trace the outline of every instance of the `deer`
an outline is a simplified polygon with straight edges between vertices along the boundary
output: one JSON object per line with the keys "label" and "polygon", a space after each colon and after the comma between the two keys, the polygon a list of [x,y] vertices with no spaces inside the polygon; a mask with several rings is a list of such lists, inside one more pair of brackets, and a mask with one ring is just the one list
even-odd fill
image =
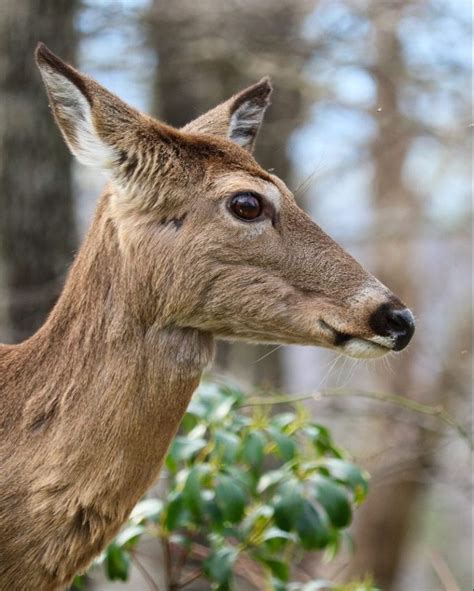
{"label": "deer", "polygon": [[89,77],[67,64],[40,42],[36,50],[36,59],[56,122],[68,147],[81,163],[99,168],[109,176],[90,228],[70,270],[60,297],[43,326],[24,343],[0,345],[0,589],[7,591],[47,591],[65,588],[114,537],[136,503],[156,481],[165,455],[205,368],[212,362],[215,340],[240,340],[252,343],[296,344],[325,347],[356,358],[374,358],[406,348],[416,327],[411,310],[326,234],[298,205],[284,182],[258,165],[251,153],[273,90],[268,77],[245,89],[178,130],[134,109]]}

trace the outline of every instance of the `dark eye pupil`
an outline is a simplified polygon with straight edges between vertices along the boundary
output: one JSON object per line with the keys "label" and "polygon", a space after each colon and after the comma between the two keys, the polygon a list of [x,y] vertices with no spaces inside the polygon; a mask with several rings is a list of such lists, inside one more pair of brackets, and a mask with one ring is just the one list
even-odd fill
{"label": "dark eye pupil", "polygon": [[259,217],[262,211],[262,206],[259,198],[251,193],[242,193],[234,196],[231,201],[230,206],[232,212],[239,218],[246,220],[253,220]]}

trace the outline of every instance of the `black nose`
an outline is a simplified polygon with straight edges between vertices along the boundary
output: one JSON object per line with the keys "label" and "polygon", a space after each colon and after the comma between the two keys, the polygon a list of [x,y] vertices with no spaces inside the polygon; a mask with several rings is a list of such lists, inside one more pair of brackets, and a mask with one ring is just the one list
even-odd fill
{"label": "black nose", "polygon": [[371,327],[377,335],[390,337],[394,339],[394,343],[393,350],[399,351],[405,348],[411,340],[415,330],[415,323],[413,315],[410,310],[406,308],[402,309],[395,309],[389,304],[382,304],[372,315],[370,321]]}

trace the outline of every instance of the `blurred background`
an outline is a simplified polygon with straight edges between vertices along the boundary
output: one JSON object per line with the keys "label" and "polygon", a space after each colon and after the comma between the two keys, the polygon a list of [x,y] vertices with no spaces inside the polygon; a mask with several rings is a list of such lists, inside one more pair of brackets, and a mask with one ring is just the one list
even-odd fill
{"label": "blurred background", "polygon": [[[264,75],[271,75],[275,90],[258,143],[256,159],[287,182],[299,202],[319,224],[414,309],[419,328],[408,350],[381,361],[368,363],[335,357],[334,353],[312,348],[226,345],[219,348],[214,371],[231,375],[243,383],[295,394],[326,392],[308,405],[315,418],[332,429],[335,438],[372,476],[370,494],[352,526],[355,548],[324,564],[316,553],[304,565],[308,574],[342,582],[371,573],[383,590],[451,591],[472,588],[471,469],[469,441],[462,432],[471,433],[472,292],[471,165],[471,2],[465,0],[189,0],[2,0],[0,4],[0,341],[17,342],[28,337],[43,322],[60,291],[68,267],[86,229],[105,178],[73,162],[53,122],[32,54],[38,39],[133,105],[178,127]],[[456,422],[453,428],[435,416],[386,401],[383,394],[394,394],[450,413]],[[145,588],[138,580],[110,588]],[[106,589],[98,581],[89,588]]]}

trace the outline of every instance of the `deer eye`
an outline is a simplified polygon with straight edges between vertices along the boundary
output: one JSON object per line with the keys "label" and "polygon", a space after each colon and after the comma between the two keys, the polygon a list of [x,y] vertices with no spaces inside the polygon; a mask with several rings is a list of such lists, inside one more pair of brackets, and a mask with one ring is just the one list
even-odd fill
{"label": "deer eye", "polygon": [[230,210],[236,218],[246,221],[251,221],[255,220],[261,216],[263,210],[262,199],[257,195],[250,192],[243,193],[239,193],[235,195],[230,199],[229,206]]}

